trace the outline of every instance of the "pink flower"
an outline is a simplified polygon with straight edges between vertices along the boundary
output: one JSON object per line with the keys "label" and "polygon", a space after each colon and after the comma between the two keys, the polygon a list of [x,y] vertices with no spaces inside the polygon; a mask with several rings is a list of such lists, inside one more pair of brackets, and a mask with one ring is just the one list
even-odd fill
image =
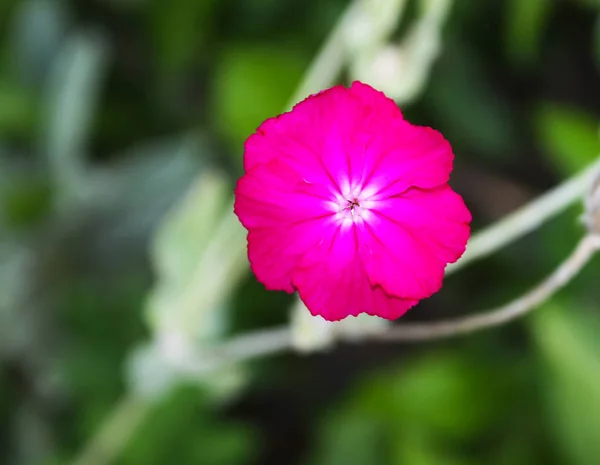
{"label": "pink flower", "polygon": [[248,252],[251,269],[268,290],[297,291],[311,313],[333,321],[363,312],[389,319],[398,318],[421,299],[429,297],[440,289],[445,267],[463,255],[470,232],[471,215],[461,197],[448,186],[453,158],[451,147],[441,134],[431,128],[415,126],[406,121],[394,102],[367,85],[356,81],[349,89],[337,86],[307,98],[289,112],[265,121],[245,144],[244,164],[245,174],[238,182],[236,189],[235,212],[248,232]]}

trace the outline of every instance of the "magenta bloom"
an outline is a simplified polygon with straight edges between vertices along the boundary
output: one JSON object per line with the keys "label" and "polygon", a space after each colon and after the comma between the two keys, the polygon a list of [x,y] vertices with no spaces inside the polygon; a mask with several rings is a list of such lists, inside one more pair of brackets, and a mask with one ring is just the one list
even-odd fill
{"label": "magenta bloom", "polygon": [[289,112],[265,121],[246,142],[244,158],[245,175],[239,180],[236,189],[235,212],[248,232],[248,252],[251,269],[268,290],[297,291],[311,313],[332,321],[363,312],[389,319],[398,318],[421,299],[428,297],[440,289],[446,264],[454,262],[463,254],[470,232],[471,215],[461,197],[448,186],[453,158],[451,147],[441,134],[431,128],[415,126],[406,121],[393,101],[367,85],[356,81],[350,88],[337,86],[305,99]]}

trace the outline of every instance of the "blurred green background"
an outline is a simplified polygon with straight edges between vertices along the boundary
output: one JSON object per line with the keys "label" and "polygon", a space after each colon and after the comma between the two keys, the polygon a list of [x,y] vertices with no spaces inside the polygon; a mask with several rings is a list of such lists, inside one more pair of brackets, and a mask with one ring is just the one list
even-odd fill
{"label": "blurred green background", "polygon": [[[207,195],[215,212],[225,211],[234,180],[241,174],[242,143],[263,119],[282,112],[348,0],[0,0],[0,391],[0,464],[69,464],[128,392],[140,390],[151,396],[138,428],[127,434],[127,415],[116,426],[112,443],[123,440],[123,448],[112,461],[89,461],[78,465],[296,464],[309,465],[600,465],[600,261],[596,258],[568,287],[530,317],[509,326],[456,340],[418,345],[345,344],[329,352],[307,355],[278,355],[218,374],[210,383],[172,377],[150,357],[150,368],[134,357],[155,331],[148,296],[157,285],[162,249],[183,261],[172,269],[174,275],[198,261],[217,213],[207,211]],[[451,141],[457,156],[453,184],[474,212],[474,229],[493,222],[586,166],[600,154],[597,131],[600,108],[600,2],[593,0],[454,0],[442,30],[441,51],[419,96],[401,107],[411,121],[436,127]],[[410,311],[405,320],[433,320],[496,305],[528,289],[565,258],[582,233],[579,204],[531,235],[448,279],[442,292]],[[245,269],[239,283],[234,278],[209,318],[200,319],[196,331],[218,337],[287,322],[292,296],[266,292]],[[151,253],[157,232],[185,197],[186,208],[156,253]],[[419,0],[411,0],[392,39],[400,38],[419,13]],[[184,197],[192,186],[213,183],[220,193],[199,195]],[[353,78],[345,71],[338,79],[346,83]]]}

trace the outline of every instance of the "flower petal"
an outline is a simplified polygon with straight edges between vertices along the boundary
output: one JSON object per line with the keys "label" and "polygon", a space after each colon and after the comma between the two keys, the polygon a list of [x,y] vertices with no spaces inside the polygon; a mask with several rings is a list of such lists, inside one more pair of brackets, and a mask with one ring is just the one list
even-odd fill
{"label": "flower petal", "polygon": [[299,258],[309,249],[322,239],[323,234],[320,222],[334,214],[326,209],[319,185],[304,183],[294,171],[275,159],[268,164],[257,165],[237,182],[234,209],[243,225],[249,230],[248,239],[248,253],[251,267],[258,279],[270,290],[283,290],[292,293],[291,273]]}
{"label": "flower petal", "polygon": [[361,230],[360,240],[364,242],[363,260],[367,265],[367,270],[370,281],[373,285],[379,285],[388,293],[397,297],[419,299],[427,297],[440,290],[445,267],[449,263],[455,262],[464,252],[470,231],[469,224],[471,216],[460,196],[447,185],[429,190],[411,189],[399,196],[376,202],[372,209],[373,214]]}
{"label": "flower petal", "polygon": [[335,187],[339,191],[340,179],[347,177],[348,165],[348,157],[344,150],[345,144],[351,144],[353,136],[357,131],[359,122],[356,117],[360,114],[360,100],[351,95],[343,86],[337,86],[328,90],[309,97],[295,106],[293,110],[264,122],[245,144],[244,163],[245,169],[249,170],[258,164],[267,163],[273,159],[277,159],[293,168],[308,182],[328,184]]}
{"label": "flower petal", "polygon": [[393,99],[388,98],[383,92],[377,90],[370,86],[359,81],[354,81],[350,87],[349,92],[358,97],[364,106],[370,108],[372,113],[378,116],[381,123],[393,119],[404,119],[401,111]]}
{"label": "flower petal", "polygon": [[415,126],[404,120],[394,101],[367,85],[355,82],[349,90],[338,86],[309,97],[295,106],[293,110],[265,121],[247,141],[245,147],[244,162],[246,171],[258,164],[278,159],[293,168],[309,182],[327,184],[342,192],[351,190],[353,186],[369,184],[373,192],[380,191],[386,195],[401,193],[412,186],[427,188],[447,183],[452,166],[453,154],[449,144],[440,133],[430,128]]}
{"label": "flower petal", "polygon": [[450,145],[439,132],[427,127],[415,126],[405,122],[398,124],[386,134],[380,134],[379,139],[393,138],[393,142],[382,140],[369,146],[365,154],[364,173],[362,182],[374,199],[387,197],[400,194],[411,187],[432,188],[447,183],[452,169],[453,155]]}
{"label": "flower petal", "polygon": [[354,228],[335,228],[329,228],[329,237],[306,254],[293,274],[293,280],[302,300],[313,315],[319,315],[330,321],[337,321],[351,315],[356,316],[361,313],[365,313],[389,319],[397,319],[418,302],[413,299],[404,299],[392,297],[385,293],[381,287],[371,285],[368,278],[359,253]]}

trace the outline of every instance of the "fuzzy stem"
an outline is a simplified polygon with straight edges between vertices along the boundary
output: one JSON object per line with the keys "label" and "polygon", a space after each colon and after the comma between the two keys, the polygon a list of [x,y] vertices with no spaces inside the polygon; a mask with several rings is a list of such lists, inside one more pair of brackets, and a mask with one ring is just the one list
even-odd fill
{"label": "fuzzy stem", "polygon": [[[574,278],[600,248],[600,237],[588,233],[578,244],[570,255],[542,282],[521,296],[503,305],[483,313],[436,322],[397,325],[384,332],[372,335],[369,340],[386,341],[418,342],[457,336],[495,327],[509,322],[535,309]],[[272,329],[261,330],[232,338],[211,350],[209,355],[220,362],[214,364],[213,369],[220,368],[224,365],[284,351],[292,348],[291,331],[285,326]]]}
{"label": "fuzzy stem", "polygon": [[539,284],[521,296],[501,306],[482,313],[453,319],[417,324],[402,324],[392,327],[389,331],[376,335],[375,339],[383,341],[397,341],[414,342],[453,337],[499,326],[509,322],[531,311],[536,308],[569,282],[589,261],[600,248],[600,237],[587,234],[579,243],[569,257],[544,280]]}
{"label": "fuzzy stem", "polygon": [[476,260],[483,258],[535,229],[583,197],[600,171],[600,157],[579,173],[531,202],[474,235],[469,242],[465,253],[459,261],[447,267],[446,274],[452,273]]}
{"label": "fuzzy stem", "polygon": [[126,396],[115,406],[105,421],[102,427],[90,443],[88,443],[83,451],[72,463],[72,465],[101,465],[112,463],[127,444],[137,429],[147,416],[151,409],[151,403],[132,396]]}

